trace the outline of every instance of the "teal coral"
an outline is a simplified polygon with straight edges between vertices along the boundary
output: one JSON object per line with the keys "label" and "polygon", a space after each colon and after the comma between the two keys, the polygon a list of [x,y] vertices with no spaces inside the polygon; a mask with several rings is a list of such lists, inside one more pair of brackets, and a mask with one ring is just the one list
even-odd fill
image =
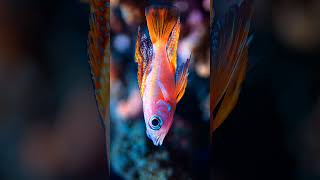
{"label": "teal coral", "polygon": [[121,122],[116,123],[118,131],[116,136],[114,136],[111,147],[111,163],[113,168],[118,174],[122,175],[124,179],[167,179],[173,174],[173,170],[170,166],[162,167],[162,164],[168,164],[169,160],[169,154],[166,150],[162,149],[158,151],[152,152],[147,147],[147,143],[145,135],[145,126],[142,120],[140,121],[133,121],[129,123],[119,121]]}

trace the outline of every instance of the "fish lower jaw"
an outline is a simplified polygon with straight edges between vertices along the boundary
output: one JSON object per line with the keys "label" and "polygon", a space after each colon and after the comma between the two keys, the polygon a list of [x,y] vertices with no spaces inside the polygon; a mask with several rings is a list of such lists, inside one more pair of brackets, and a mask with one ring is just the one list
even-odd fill
{"label": "fish lower jaw", "polygon": [[163,140],[152,140],[154,145],[157,146],[161,146],[163,142]]}
{"label": "fish lower jaw", "polygon": [[149,133],[147,133],[147,137],[151,140],[152,140],[153,144],[156,146],[161,146],[163,143],[164,137],[161,137],[161,136],[153,138],[150,134],[149,136]]}

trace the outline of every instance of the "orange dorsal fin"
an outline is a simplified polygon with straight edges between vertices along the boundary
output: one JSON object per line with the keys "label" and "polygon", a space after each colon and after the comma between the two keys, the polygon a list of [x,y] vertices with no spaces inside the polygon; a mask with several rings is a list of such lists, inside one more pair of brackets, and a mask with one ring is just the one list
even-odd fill
{"label": "orange dorsal fin", "polygon": [[147,22],[148,29],[152,43],[155,44],[159,41],[160,41],[166,44],[171,33],[173,29],[177,22],[179,15],[177,8],[173,7],[161,6],[151,6],[147,8],[146,9],[145,13]]}
{"label": "orange dorsal fin", "polygon": [[222,124],[236,104],[239,94],[241,85],[245,77],[245,73],[248,59],[248,37],[252,12],[251,4],[244,0],[241,5],[232,7],[230,11],[222,18],[217,20],[214,25],[211,33],[212,39],[211,60],[210,101],[211,123],[211,127],[210,129],[211,133]]}

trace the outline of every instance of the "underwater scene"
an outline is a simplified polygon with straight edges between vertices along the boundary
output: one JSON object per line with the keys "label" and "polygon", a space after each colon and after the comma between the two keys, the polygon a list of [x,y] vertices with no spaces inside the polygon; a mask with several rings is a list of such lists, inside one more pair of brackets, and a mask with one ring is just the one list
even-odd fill
{"label": "underwater scene", "polygon": [[320,180],[320,175],[320,7],[319,0],[119,0],[0,0],[0,180],[129,180],[133,179],[206,180]]}
{"label": "underwater scene", "polygon": [[[209,41],[210,5],[210,1],[206,0],[200,3],[194,0],[168,2],[161,4],[151,1],[122,0],[124,1],[111,1],[111,42],[110,46],[112,50],[110,72],[111,92],[110,96],[111,140],[110,158],[111,168],[111,179],[202,179],[208,177],[209,171],[208,165],[209,129],[209,80],[210,70]],[[148,126],[145,122],[144,110],[147,111],[149,104],[145,105],[141,96],[143,87],[145,96],[158,94],[148,87],[154,81],[150,80],[140,84],[138,70],[140,66],[137,60],[137,47],[147,46],[152,49],[156,47],[154,40],[150,33],[151,27],[146,21],[146,16],[148,12],[156,14],[157,18],[161,18],[161,11],[173,16],[172,23],[176,24],[174,32],[171,32],[170,43],[175,38],[179,39],[178,43],[172,45],[176,51],[176,71],[190,59],[188,66],[188,72],[184,72],[188,77],[185,89],[179,102],[175,105],[165,105],[170,110],[175,109],[172,121],[172,126],[160,143],[155,141],[146,133]],[[169,75],[171,71],[166,69],[167,66],[154,63],[151,71],[156,73],[157,69]],[[162,85],[169,91],[170,82],[166,79],[160,80]],[[144,39],[137,41],[141,36],[151,36],[151,41],[145,43]],[[157,118],[163,122],[161,129],[166,128],[166,119]],[[180,23],[180,36],[175,30]],[[153,50],[155,56],[162,52]],[[141,57],[147,57],[142,51]],[[171,94],[164,99],[171,99]],[[149,33],[145,33],[148,25]],[[150,130],[151,134],[157,130]],[[163,62],[168,61],[162,58]],[[152,61],[157,62],[156,58]]]}

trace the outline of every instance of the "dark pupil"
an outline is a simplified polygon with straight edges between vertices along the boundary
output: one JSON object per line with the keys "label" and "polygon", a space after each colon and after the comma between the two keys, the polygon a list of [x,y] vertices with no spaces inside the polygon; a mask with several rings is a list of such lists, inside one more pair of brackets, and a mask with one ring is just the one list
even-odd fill
{"label": "dark pupil", "polygon": [[158,126],[159,124],[159,120],[155,118],[156,119],[153,119],[151,123],[152,123],[153,126]]}

